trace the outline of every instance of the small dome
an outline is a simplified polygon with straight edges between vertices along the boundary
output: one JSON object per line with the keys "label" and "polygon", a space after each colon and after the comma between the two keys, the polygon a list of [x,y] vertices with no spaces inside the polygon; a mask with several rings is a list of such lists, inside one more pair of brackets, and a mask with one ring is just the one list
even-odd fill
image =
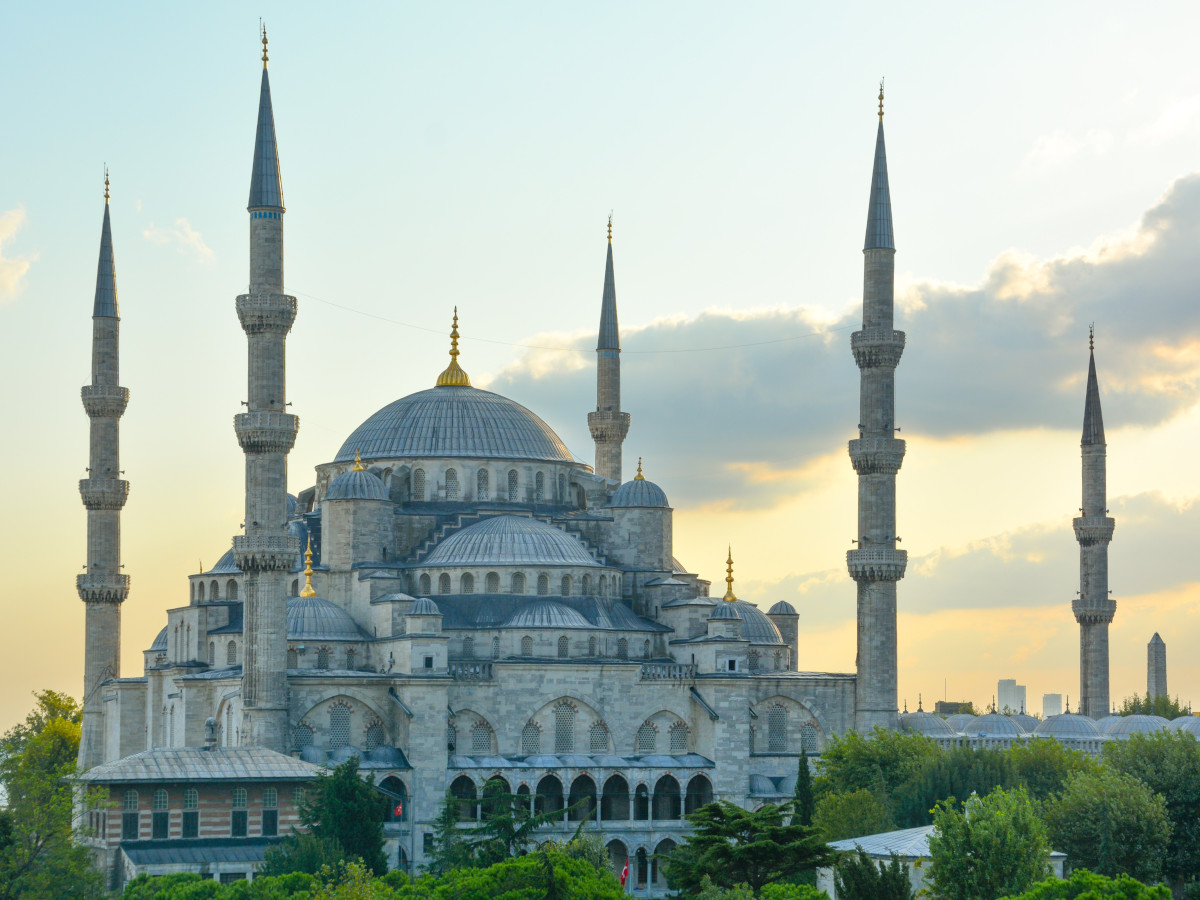
{"label": "small dome", "polygon": [[331,483],[325,495],[325,500],[355,500],[388,501],[389,497],[382,481],[375,475],[364,470],[351,470],[338,475]]}
{"label": "small dome", "polygon": [[713,609],[709,617],[711,619],[740,619],[741,617],[734,608],[734,604],[727,602],[719,602]]}
{"label": "small dome", "polygon": [[232,549],[225,552],[214,566],[206,572],[202,573],[207,575],[216,574],[241,574],[240,568],[236,565]]}
{"label": "small dome", "polygon": [[1013,714],[1008,717],[1018,725],[1024,732],[1032,734],[1035,729],[1040,725],[1040,720],[1035,717],[1022,712]]}
{"label": "small dome", "polygon": [[718,610],[731,609],[737,617],[742,619],[742,638],[753,644],[775,644],[782,645],[784,642],[777,628],[764,613],[751,603],[741,600],[730,601],[720,600],[709,617],[723,618],[727,617],[726,613],[717,614]]}
{"label": "small dome", "polygon": [[1017,724],[1007,717],[998,713],[988,713],[972,720],[963,727],[962,734],[970,736],[1005,737],[1019,737],[1025,734],[1024,730]]}
{"label": "small dome", "polygon": [[962,733],[967,724],[974,720],[976,716],[970,713],[959,713],[947,717],[946,721],[955,733]]}
{"label": "small dome", "polygon": [[422,597],[417,599],[409,610],[408,615],[413,616],[430,615],[428,616],[442,615],[435,602],[429,598]]}
{"label": "small dome", "polygon": [[1143,734],[1157,732],[1167,728],[1170,723],[1163,717],[1151,715],[1131,715],[1119,717],[1107,725],[1104,733],[1108,736],[1120,739],[1127,738],[1133,734]]}
{"label": "small dome", "polygon": [[292,597],[287,599],[287,638],[291,641],[360,641],[364,639],[364,635],[347,611],[328,600],[318,597]]}
{"label": "small dome", "polygon": [[423,567],[546,566],[600,567],[600,563],[591,556],[577,537],[540,520],[522,516],[502,515],[486,518],[464,528],[441,541],[418,566]]}
{"label": "small dome", "polygon": [[1100,734],[1094,721],[1088,717],[1080,714],[1064,713],[1046,718],[1034,729],[1033,734],[1038,737],[1047,737],[1081,739],[1086,738],[1098,738]]}
{"label": "small dome", "polygon": [[607,505],[611,508],[669,508],[670,504],[664,491],[656,484],[643,478],[626,482],[617,489]]}
{"label": "small dome", "polygon": [[1111,723],[1120,719],[1122,717],[1115,714],[1112,714],[1096,720],[1095,721],[1096,726],[1100,734],[1104,734],[1107,728]]}
{"label": "small dome", "polygon": [[1175,729],[1182,732],[1187,732],[1200,739],[1200,717],[1192,715],[1185,715],[1172,720],[1170,724]]}
{"label": "small dome", "polygon": [[521,608],[506,621],[502,627],[516,629],[552,628],[559,629],[587,629],[593,627],[582,614],[564,604],[553,601],[535,601]]}
{"label": "small dome", "polygon": [[166,651],[168,648],[168,629],[165,625],[158,634],[152,644],[148,649],[150,651]]}
{"label": "small dome", "polygon": [[901,726],[911,732],[931,737],[953,737],[956,731],[942,718],[922,710],[916,712],[903,714],[899,717]]}
{"label": "small dome", "polygon": [[796,609],[787,601],[781,600],[772,606],[768,611],[767,615],[798,615]]}

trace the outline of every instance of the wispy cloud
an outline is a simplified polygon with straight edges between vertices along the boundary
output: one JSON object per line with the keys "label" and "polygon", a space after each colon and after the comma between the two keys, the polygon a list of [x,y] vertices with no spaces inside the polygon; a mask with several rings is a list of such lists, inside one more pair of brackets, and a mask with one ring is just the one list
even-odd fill
{"label": "wispy cloud", "polygon": [[152,243],[161,245],[174,244],[184,253],[192,255],[196,261],[210,265],[215,259],[214,253],[204,241],[201,233],[195,230],[185,218],[179,216],[171,227],[158,227],[152,222],[143,232],[143,237]]}
{"label": "wispy cloud", "polygon": [[1018,173],[1026,176],[1043,174],[1055,170],[1082,155],[1104,155],[1113,147],[1115,140],[1111,132],[1101,129],[1091,129],[1082,134],[1075,134],[1059,129],[1050,134],[1038,137],[1020,165]]}
{"label": "wispy cloud", "polygon": [[20,207],[0,213],[0,304],[15,298],[22,288],[22,280],[27,273],[33,261],[37,259],[36,254],[28,254],[23,256],[9,257],[4,254],[4,245],[12,240],[26,221],[26,212]]}

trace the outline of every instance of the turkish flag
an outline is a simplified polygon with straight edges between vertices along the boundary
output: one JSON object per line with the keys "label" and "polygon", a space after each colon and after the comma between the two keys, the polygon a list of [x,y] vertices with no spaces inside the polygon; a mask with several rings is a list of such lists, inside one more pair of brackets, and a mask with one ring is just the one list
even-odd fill
{"label": "turkish flag", "polygon": [[629,859],[627,858],[623,869],[620,876],[620,883],[623,888],[626,884],[629,873]]}

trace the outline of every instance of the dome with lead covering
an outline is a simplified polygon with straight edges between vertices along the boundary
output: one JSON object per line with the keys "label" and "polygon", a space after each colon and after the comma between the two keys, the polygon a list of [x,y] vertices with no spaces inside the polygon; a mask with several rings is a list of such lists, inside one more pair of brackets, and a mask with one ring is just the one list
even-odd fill
{"label": "dome with lead covering", "polygon": [[1127,738],[1133,734],[1145,734],[1161,731],[1169,727],[1169,721],[1162,717],[1153,715],[1131,715],[1117,718],[1106,726],[1104,733],[1108,736],[1120,739]]}
{"label": "dome with lead covering", "polygon": [[972,720],[963,727],[962,733],[969,736],[1006,737],[1019,737],[1026,733],[1021,727],[1010,719],[998,713],[988,713]]}
{"label": "dome with lead covering", "polygon": [[1098,738],[1100,733],[1092,719],[1084,715],[1067,713],[1047,717],[1035,728],[1033,734],[1038,737],[1075,738]]}
{"label": "dome with lead covering", "polygon": [[1170,726],[1179,731],[1187,732],[1200,739],[1200,717],[1188,714],[1177,718],[1171,721]]}
{"label": "dome with lead covering", "polygon": [[948,725],[957,733],[961,733],[966,726],[977,717],[973,714],[969,713],[959,713],[949,716],[946,720]]}
{"label": "dome with lead covering", "polygon": [[350,462],[358,451],[365,461],[401,458],[454,458],[507,459],[570,463],[575,461],[563,442],[543,420],[522,405],[500,395],[468,386],[443,385],[412,394],[395,401],[372,415],[349,436],[338,452],[334,462]]}
{"label": "dome with lead covering", "polygon": [[365,636],[346,610],[328,600],[318,597],[298,597],[288,598],[286,606],[287,636],[289,641],[362,641]]}
{"label": "dome with lead covering", "polygon": [[669,508],[670,504],[664,491],[655,483],[642,478],[623,483],[616,491],[607,505],[611,508]]}
{"label": "dome with lead covering", "polygon": [[1027,733],[1033,733],[1040,723],[1039,719],[1024,712],[1009,714],[1008,717],[1017,724]]}
{"label": "dome with lead covering", "polygon": [[357,500],[388,501],[389,497],[382,481],[375,474],[362,470],[352,470],[343,473],[334,478],[327,491],[324,499],[328,501],[335,500]]}
{"label": "dome with lead covering", "polygon": [[148,649],[150,651],[166,651],[168,648],[168,629],[165,625],[158,634],[152,644]]}
{"label": "dome with lead covering", "polygon": [[591,556],[577,537],[540,520],[520,516],[502,515],[487,518],[463,528],[442,541],[418,565],[422,568],[501,566],[551,566],[600,567],[600,563]]}
{"label": "dome with lead covering", "polygon": [[783,644],[784,642],[777,628],[764,613],[754,605],[743,600],[720,600],[709,618],[726,618],[730,616],[723,610],[731,610],[736,617],[742,619],[741,637],[753,644]]}
{"label": "dome with lead covering", "polygon": [[739,619],[741,618],[734,609],[732,603],[722,602],[716,605],[709,616],[710,619]]}
{"label": "dome with lead covering", "polygon": [[783,599],[774,604],[768,611],[767,615],[797,615],[797,612],[793,605]]}
{"label": "dome with lead covering", "polygon": [[594,627],[579,612],[564,604],[553,601],[534,601],[517,611],[502,627],[517,629],[547,628],[564,629],[586,629]]}
{"label": "dome with lead covering", "polygon": [[898,718],[902,727],[911,732],[931,737],[953,737],[956,733],[946,721],[942,718],[922,710],[903,714]]}
{"label": "dome with lead covering", "polygon": [[442,615],[436,603],[430,598],[423,597],[417,599],[409,610],[408,615],[413,616],[429,615],[431,616]]}

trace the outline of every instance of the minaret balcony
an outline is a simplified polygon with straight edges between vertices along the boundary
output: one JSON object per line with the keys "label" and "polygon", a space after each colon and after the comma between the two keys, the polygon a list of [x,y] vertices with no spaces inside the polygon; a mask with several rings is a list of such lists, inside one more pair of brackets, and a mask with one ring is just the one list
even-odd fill
{"label": "minaret balcony", "polygon": [[239,295],[236,300],[236,309],[244,331],[248,334],[268,332],[285,333],[290,330],[297,314],[297,301],[294,296],[277,293],[265,292]]}
{"label": "minaret balcony", "polygon": [[90,477],[79,481],[79,488],[83,503],[87,510],[121,510],[126,502],[130,484],[127,480],[106,477]]}
{"label": "minaret balcony", "polygon": [[130,394],[127,388],[114,385],[85,385],[81,390],[82,401],[86,412],[89,417],[118,418],[122,416],[127,406]]}
{"label": "minaret balcony", "polygon": [[297,566],[301,548],[299,538],[285,534],[272,535],[238,535],[233,537],[233,550],[235,562],[244,573],[267,571],[274,572],[289,572]]}
{"label": "minaret balcony", "polygon": [[1093,546],[1099,544],[1106,544],[1111,541],[1115,526],[1115,521],[1112,517],[1092,516],[1078,517],[1073,520],[1074,529],[1077,540],[1081,546]]}
{"label": "minaret balcony", "polygon": [[1107,624],[1113,622],[1117,605],[1116,601],[1109,598],[1086,598],[1076,597],[1072,602],[1072,611],[1078,623],[1082,625],[1095,624]]}
{"label": "minaret balcony", "polygon": [[89,602],[100,602],[119,603],[124,601],[128,594],[130,577],[122,574],[92,573],[85,573],[77,576],[77,591],[82,601]]}
{"label": "minaret balcony", "polygon": [[629,430],[631,418],[629,413],[624,412],[596,411],[588,413],[587,419],[590,432],[594,441],[605,443],[618,443],[624,440]]}
{"label": "minaret balcony", "polygon": [[856,473],[860,475],[879,474],[896,474],[901,466],[907,444],[903,440],[887,437],[873,437],[849,440],[849,454]]}
{"label": "minaret balcony", "polygon": [[863,329],[851,334],[851,348],[859,368],[889,367],[894,369],[898,364],[905,346],[905,332],[889,329]]}
{"label": "minaret balcony", "polygon": [[907,563],[907,551],[882,547],[871,547],[851,550],[847,552],[847,564],[850,576],[856,581],[878,582],[883,581],[897,581],[904,577]]}
{"label": "minaret balcony", "polygon": [[234,424],[240,445],[245,453],[289,453],[294,444],[299,426],[299,417],[288,413],[258,410],[235,415]]}

